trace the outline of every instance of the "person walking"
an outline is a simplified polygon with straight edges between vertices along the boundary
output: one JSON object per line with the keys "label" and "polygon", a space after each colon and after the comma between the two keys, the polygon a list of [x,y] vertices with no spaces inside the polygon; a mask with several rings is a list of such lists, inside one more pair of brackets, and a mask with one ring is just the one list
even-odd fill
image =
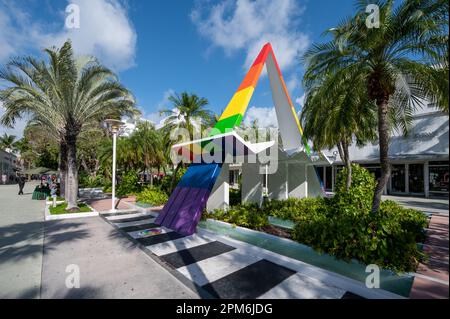
{"label": "person walking", "polygon": [[23,176],[19,175],[18,179],[19,191],[18,195],[23,195],[24,193],[23,194],[23,190],[25,183],[25,178]]}

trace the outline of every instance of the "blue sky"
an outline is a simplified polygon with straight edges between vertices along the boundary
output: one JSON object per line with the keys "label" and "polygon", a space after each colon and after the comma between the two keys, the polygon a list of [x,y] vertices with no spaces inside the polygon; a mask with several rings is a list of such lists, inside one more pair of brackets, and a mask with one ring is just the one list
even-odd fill
{"label": "blue sky", "polygon": [[[303,92],[301,86],[302,68],[298,57],[315,42],[323,41],[322,32],[354,12],[354,0],[255,0],[188,1],[180,0],[157,1],[131,0],[30,0],[8,1],[0,0],[0,63],[5,63],[11,56],[32,54],[41,56],[41,49],[47,46],[59,45],[68,37],[72,38],[76,52],[80,54],[94,54],[106,65],[117,72],[121,80],[135,95],[144,117],[159,122],[158,110],[171,107],[166,100],[168,95],[174,92],[188,91],[207,98],[213,111],[220,113],[233,95],[249,66],[263,44],[268,41],[272,43],[293,100],[299,111]],[[259,83],[249,107],[247,121],[258,116],[263,124],[272,124],[274,119],[267,77],[264,77]],[[80,28],[68,30],[65,26],[66,8],[72,2],[80,7]],[[6,131],[19,135],[23,125],[23,120],[11,131],[0,126],[0,134]]]}

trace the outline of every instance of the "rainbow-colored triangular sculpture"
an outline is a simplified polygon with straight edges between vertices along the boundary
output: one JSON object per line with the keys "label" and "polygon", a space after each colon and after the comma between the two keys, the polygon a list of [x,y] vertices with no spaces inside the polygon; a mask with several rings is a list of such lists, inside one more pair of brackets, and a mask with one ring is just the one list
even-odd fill
{"label": "rainbow-colored triangular sculpture", "polygon": [[[293,104],[290,98],[270,43],[266,43],[262,49],[239,87],[216,124],[210,136],[221,136],[240,125],[263,68],[266,65],[278,121],[284,150],[297,150],[302,149],[309,155],[311,150],[303,137],[303,133]],[[154,223],[164,226],[182,234],[189,235],[194,233],[210,194],[222,167],[221,163],[198,163],[191,164],[175,189]],[[190,144],[187,148],[191,160],[201,154],[204,145]]]}

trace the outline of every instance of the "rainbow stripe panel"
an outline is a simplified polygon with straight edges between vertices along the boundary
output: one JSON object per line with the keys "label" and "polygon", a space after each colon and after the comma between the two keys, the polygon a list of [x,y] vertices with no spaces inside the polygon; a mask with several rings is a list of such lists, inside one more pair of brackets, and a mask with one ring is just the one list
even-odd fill
{"label": "rainbow stripe panel", "polygon": [[222,114],[215,126],[215,127],[220,133],[224,133],[228,130],[230,130],[237,126],[239,126],[241,122],[254,91],[268,55],[272,50],[271,44],[267,43],[262,49],[234,95]]}
{"label": "rainbow stripe panel", "polygon": [[[206,206],[207,200],[221,170],[223,164],[215,163],[210,164],[202,163],[197,164],[191,164],[175,189],[172,193],[168,201],[154,223],[167,227],[184,235],[190,235],[194,233],[202,212]],[[240,125],[251,98],[255,89],[263,68],[269,55],[272,57],[280,78],[284,93],[286,96],[303,141],[307,154],[310,155],[310,148],[303,137],[303,133],[292,102],[274,55],[270,43],[266,43],[262,49],[248,72],[219,119],[211,136],[229,132],[235,127]],[[201,145],[193,144],[186,145],[183,154],[188,154],[189,159],[192,160],[203,152],[204,146],[211,142],[207,141]],[[225,138],[220,143],[229,143]],[[181,155],[182,149],[179,150]]]}
{"label": "rainbow stripe panel", "polygon": [[211,191],[218,176],[221,170],[222,164],[191,164],[173,192],[164,207],[155,221],[156,224],[164,226],[185,235],[193,234],[200,219],[202,211],[205,207]]}

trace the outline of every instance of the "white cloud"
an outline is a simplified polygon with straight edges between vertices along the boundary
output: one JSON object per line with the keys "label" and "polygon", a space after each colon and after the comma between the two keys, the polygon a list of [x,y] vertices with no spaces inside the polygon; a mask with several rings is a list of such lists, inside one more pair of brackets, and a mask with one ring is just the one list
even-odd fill
{"label": "white cloud", "polygon": [[304,94],[299,97],[298,96],[295,100],[295,104],[296,103],[302,107],[304,106],[305,99],[306,97],[305,92]]}
{"label": "white cloud", "polygon": [[17,8],[12,5],[4,5],[5,13],[0,12],[0,45],[2,49],[0,55],[0,61],[4,60],[14,54],[23,54],[24,49],[35,48],[40,49],[51,46],[60,46],[66,39],[71,38],[76,54],[94,55],[99,58],[101,62],[117,71],[126,69],[134,65],[137,36],[125,8],[119,0],[69,0],[67,4],[72,3],[78,5],[80,9],[80,29],[66,29],[65,24],[66,13],[62,11],[59,23],[60,27],[55,31],[48,31],[51,24],[38,23],[21,8]]}
{"label": "white cloud", "polygon": [[299,78],[295,76],[295,74],[291,75],[286,82],[286,85],[289,92],[295,92],[300,86],[300,82]]}
{"label": "white cloud", "polygon": [[278,127],[277,118],[275,108],[271,108],[257,107],[253,106],[248,108],[244,117],[243,121],[245,125],[250,126],[254,120],[257,120],[258,127]]}
{"label": "white cloud", "polygon": [[[150,121],[155,124],[155,128],[160,128],[164,123],[166,116],[162,115],[158,112],[164,109],[171,109],[169,103],[168,98],[176,92],[172,89],[168,89],[163,93],[163,97],[160,101],[156,103],[156,112],[145,112],[147,111],[141,109],[142,114],[141,119]],[[176,112],[176,109],[171,110]]]}
{"label": "white cloud", "polygon": [[297,59],[308,47],[310,40],[307,35],[298,31],[298,19],[304,10],[293,0],[258,0],[254,1],[246,0],[226,0],[209,8],[203,3],[198,3],[191,13],[191,19],[197,27],[199,33],[211,41],[213,46],[223,48],[226,54],[231,54],[238,50],[246,50],[247,55],[244,68],[248,68],[256,57],[263,45],[267,42],[271,42],[281,69],[287,69],[298,63]]}

